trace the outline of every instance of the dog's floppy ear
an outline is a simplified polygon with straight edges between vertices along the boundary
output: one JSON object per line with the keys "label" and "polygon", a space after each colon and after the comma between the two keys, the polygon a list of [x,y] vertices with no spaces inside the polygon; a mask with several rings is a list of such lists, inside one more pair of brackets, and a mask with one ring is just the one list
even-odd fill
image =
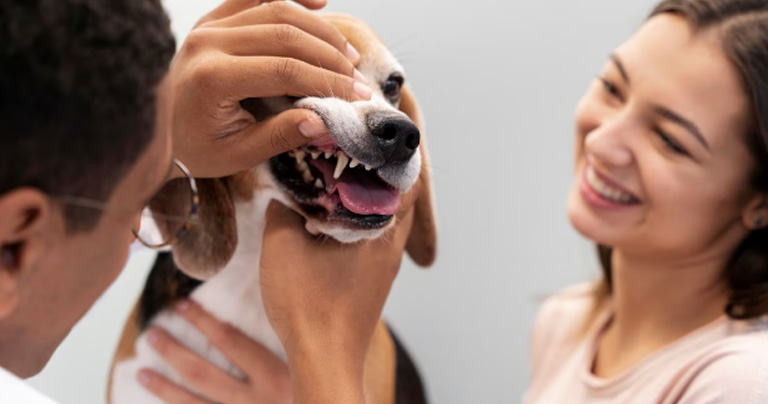
{"label": "dog's floppy ear", "polygon": [[173,248],[173,257],[178,267],[191,277],[201,280],[207,279],[214,275],[228,263],[232,256],[237,245],[237,234],[234,202],[230,190],[229,177],[218,179],[197,179],[200,202],[198,213],[198,221]]}
{"label": "dog's floppy ear", "polygon": [[420,149],[422,165],[419,179],[413,188],[416,193],[414,205],[414,219],[410,235],[405,248],[415,263],[423,267],[431,266],[436,257],[437,241],[436,213],[434,204],[431,167],[425,139],[423,122],[417,102],[410,88],[406,85],[402,91],[399,109],[407,115],[421,131],[421,138]]}

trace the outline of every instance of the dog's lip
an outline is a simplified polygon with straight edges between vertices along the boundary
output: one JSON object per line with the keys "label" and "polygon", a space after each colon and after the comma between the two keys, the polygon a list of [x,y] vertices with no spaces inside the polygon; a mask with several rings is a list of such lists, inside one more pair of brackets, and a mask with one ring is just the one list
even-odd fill
{"label": "dog's lip", "polygon": [[332,211],[328,211],[327,208],[313,204],[296,203],[303,214],[308,218],[357,230],[374,230],[386,227],[393,219],[395,215],[358,215],[339,205]]}

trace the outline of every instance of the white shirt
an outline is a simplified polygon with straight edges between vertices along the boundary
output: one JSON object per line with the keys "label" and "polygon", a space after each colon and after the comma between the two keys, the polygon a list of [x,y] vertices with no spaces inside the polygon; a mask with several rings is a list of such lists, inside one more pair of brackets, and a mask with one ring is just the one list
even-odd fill
{"label": "white shirt", "polygon": [[15,375],[0,367],[0,404],[57,404],[57,403],[38,392]]}

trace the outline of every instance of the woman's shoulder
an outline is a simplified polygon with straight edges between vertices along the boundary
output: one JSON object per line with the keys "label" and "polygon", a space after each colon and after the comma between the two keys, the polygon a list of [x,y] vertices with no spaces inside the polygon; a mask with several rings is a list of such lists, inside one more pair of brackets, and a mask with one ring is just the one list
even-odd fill
{"label": "woman's shoulder", "polygon": [[706,402],[721,403],[768,403],[768,329],[761,327],[747,330],[742,329],[737,333],[728,336],[708,347],[690,369],[692,377],[680,400],[681,404]]}

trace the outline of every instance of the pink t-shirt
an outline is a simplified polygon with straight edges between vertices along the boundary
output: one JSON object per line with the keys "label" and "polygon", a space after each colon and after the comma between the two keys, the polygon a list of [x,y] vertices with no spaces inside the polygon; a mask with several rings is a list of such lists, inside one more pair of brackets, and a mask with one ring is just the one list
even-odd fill
{"label": "pink t-shirt", "polygon": [[535,323],[532,345],[532,367],[531,380],[524,402],[532,404],[768,404],[768,324],[765,319],[750,321],[734,321],[724,316],[696,330],[645,359],[624,373],[608,379],[596,377],[591,371],[596,352],[595,348],[603,330],[612,317],[610,300],[599,308],[593,321],[584,328],[588,317],[594,310],[593,285],[579,285],[568,289],[546,300]]}

